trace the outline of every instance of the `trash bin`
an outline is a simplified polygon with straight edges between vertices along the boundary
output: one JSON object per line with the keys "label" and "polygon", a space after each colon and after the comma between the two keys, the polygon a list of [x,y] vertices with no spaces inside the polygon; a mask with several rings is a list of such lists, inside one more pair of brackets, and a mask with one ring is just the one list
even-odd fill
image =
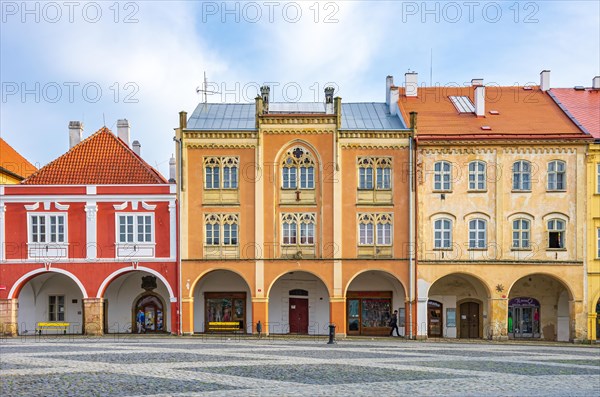
{"label": "trash bin", "polygon": [[328,344],[335,344],[334,338],[335,336],[335,330],[336,326],[334,324],[330,324],[329,327],[329,339]]}

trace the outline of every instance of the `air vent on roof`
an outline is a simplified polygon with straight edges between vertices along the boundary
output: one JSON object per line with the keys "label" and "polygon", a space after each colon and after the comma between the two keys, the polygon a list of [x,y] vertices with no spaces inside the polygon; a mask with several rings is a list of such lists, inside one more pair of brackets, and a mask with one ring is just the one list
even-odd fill
{"label": "air vent on roof", "polygon": [[498,115],[500,114],[499,111],[495,110],[491,110],[488,112],[492,115]]}
{"label": "air vent on roof", "polygon": [[481,130],[485,130],[488,131],[492,129],[490,126],[481,126]]}
{"label": "air vent on roof", "polygon": [[523,90],[531,90],[534,88],[531,86],[523,86]]}
{"label": "air vent on roof", "polygon": [[578,91],[582,91],[586,89],[585,88],[584,86],[575,86],[574,89]]}
{"label": "air vent on roof", "polygon": [[451,101],[459,113],[471,113],[475,112],[475,108],[474,105],[469,97],[465,96],[449,96],[450,101]]}

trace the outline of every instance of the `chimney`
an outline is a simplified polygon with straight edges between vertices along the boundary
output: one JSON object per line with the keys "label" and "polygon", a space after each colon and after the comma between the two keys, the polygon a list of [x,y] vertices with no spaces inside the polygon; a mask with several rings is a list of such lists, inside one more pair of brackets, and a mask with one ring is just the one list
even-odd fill
{"label": "chimney", "polygon": [[132,148],[135,154],[137,154],[140,158],[141,156],[141,144],[138,140],[134,140],[132,144]]}
{"label": "chimney", "polygon": [[260,86],[261,95],[263,102],[263,113],[268,113],[270,87],[268,86],[262,86],[261,88]]}
{"label": "chimney", "polygon": [[334,102],[333,100],[334,88],[329,86],[324,89],[325,95],[325,104],[326,114],[333,114],[334,112]]}
{"label": "chimney", "polygon": [[390,87],[389,94],[389,110],[391,115],[395,115],[398,114],[399,108],[398,110],[399,92],[398,87]]}
{"label": "chimney", "polygon": [[82,139],[83,128],[83,124],[79,121],[70,121],[69,124],[69,149],[80,143]]}
{"label": "chimney", "polygon": [[474,103],[475,113],[477,117],[484,117],[485,115],[485,86],[481,85],[477,85],[479,86],[475,86],[474,99]]}
{"label": "chimney", "polygon": [[129,123],[127,119],[120,119],[118,120],[117,121],[117,135],[121,140],[125,142],[125,144],[129,146],[130,142],[130,127]]}
{"label": "chimney", "polygon": [[598,90],[600,90],[600,76],[597,76],[593,78],[592,83],[592,88]]}
{"label": "chimney", "polygon": [[169,182],[171,183],[175,183],[176,181],[176,161],[173,155],[172,155],[169,161]]}
{"label": "chimney", "polygon": [[476,78],[471,80],[471,85],[474,87],[479,86],[483,86],[483,79],[481,78]]}
{"label": "chimney", "polygon": [[407,72],[409,73],[405,73],[405,95],[408,97],[417,97],[418,91],[418,73],[414,72]]}
{"label": "chimney", "polygon": [[542,91],[546,91],[550,89],[550,70],[543,70],[540,74],[540,90]]}
{"label": "chimney", "polygon": [[386,78],[386,104],[389,105],[390,105],[390,90],[393,85],[393,76],[389,75]]}

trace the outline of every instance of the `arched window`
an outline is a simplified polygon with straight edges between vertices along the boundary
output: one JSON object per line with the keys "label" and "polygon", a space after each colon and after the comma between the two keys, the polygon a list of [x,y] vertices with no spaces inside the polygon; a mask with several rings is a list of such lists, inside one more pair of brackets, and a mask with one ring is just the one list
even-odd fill
{"label": "arched window", "polygon": [[451,169],[452,171],[451,163],[446,161],[439,161],[434,164],[434,184],[433,191],[451,191]]}
{"label": "arched window", "polygon": [[315,162],[313,156],[305,149],[301,147],[294,147],[285,153],[282,163],[282,189],[315,189]]}
{"label": "arched window", "polygon": [[239,218],[237,214],[205,214],[205,245],[210,246],[237,246],[239,239]]}
{"label": "arched window", "polygon": [[[314,213],[286,213],[282,215],[282,221],[281,225],[282,229],[282,245],[315,245],[315,230],[316,218]],[[298,241],[298,235],[300,235],[300,239]]]}
{"label": "arched window", "polygon": [[469,249],[482,249],[486,248],[487,244],[487,221],[483,219],[473,219],[469,221]]}
{"label": "arched window", "polygon": [[565,238],[566,224],[564,220],[558,219],[552,219],[548,221],[548,248],[555,249],[561,249],[565,248]]}
{"label": "arched window", "polygon": [[447,218],[441,218],[434,221],[434,249],[450,249],[452,245],[452,221]]}
{"label": "arched window", "polygon": [[548,191],[561,191],[566,189],[566,165],[564,161],[555,160],[548,163],[547,186]]}
{"label": "arched window", "polygon": [[359,230],[359,245],[373,246],[388,246],[392,245],[392,225],[393,223],[391,214],[379,213],[363,213],[358,216]]}
{"label": "arched window", "polygon": [[513,222],[513,242],[512,247],[515,249],[530,249],[530,221],[526,219],[515,219]]}
{"label": "arched window", "polygon": [[392,159],[388,157],[358,157],[358,169],[359,173],[358,178],[358,188],[361,190],[391,190],[391,177]]}
{"label": "arched window", "polygon": [[238,189],[238,177],[239,157],[207,157],[204,159],[205,185],[205,189]]}
{"label": "arched window", "polygon": [[473,161],[468,164],[469,172],[469,190],[483,191],[486,190],[486,163],[482,161]]}
{"label": "arched window", "polygon": [[524,191],[531,191],[531,162],[524,160],[519,160],[513,164],[513,190]]}

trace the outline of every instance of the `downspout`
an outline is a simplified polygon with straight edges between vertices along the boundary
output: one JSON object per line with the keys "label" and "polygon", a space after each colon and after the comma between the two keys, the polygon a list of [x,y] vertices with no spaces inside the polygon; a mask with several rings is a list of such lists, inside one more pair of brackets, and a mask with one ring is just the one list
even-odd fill
{"label": "downspout", "polygon": [[177,178],[176,182],[177,200],[177,204],[176,208],[177,212],[177,226],[176,230],[177,236],[177,260],[178,286],[179,293],[178,302],[178,335],[183,335],[182,328],[182,295],[183,297],[182,282],[180,245],[181,231],[181,196],[183,180],[182,161],[182,156],[183,142],[182,144],[183,129],[187,127],[187,113],[183,111],[179,113],[180,118],[179,133],[179,139],[176,135],[173,139],[177,145],[176,154],[177,152]]}
{"label": "downspout", "polygon": [[414,201],[415,197],[414,158],[413,146],[416,127],[416,112],[410,112],[410,125],[411,131],[409,139],[409,224],[409,325],[409,339],[413,339],[413,317],[415,294],[415,257],[416,249],[414,228],[415,230],[415,205]]}

